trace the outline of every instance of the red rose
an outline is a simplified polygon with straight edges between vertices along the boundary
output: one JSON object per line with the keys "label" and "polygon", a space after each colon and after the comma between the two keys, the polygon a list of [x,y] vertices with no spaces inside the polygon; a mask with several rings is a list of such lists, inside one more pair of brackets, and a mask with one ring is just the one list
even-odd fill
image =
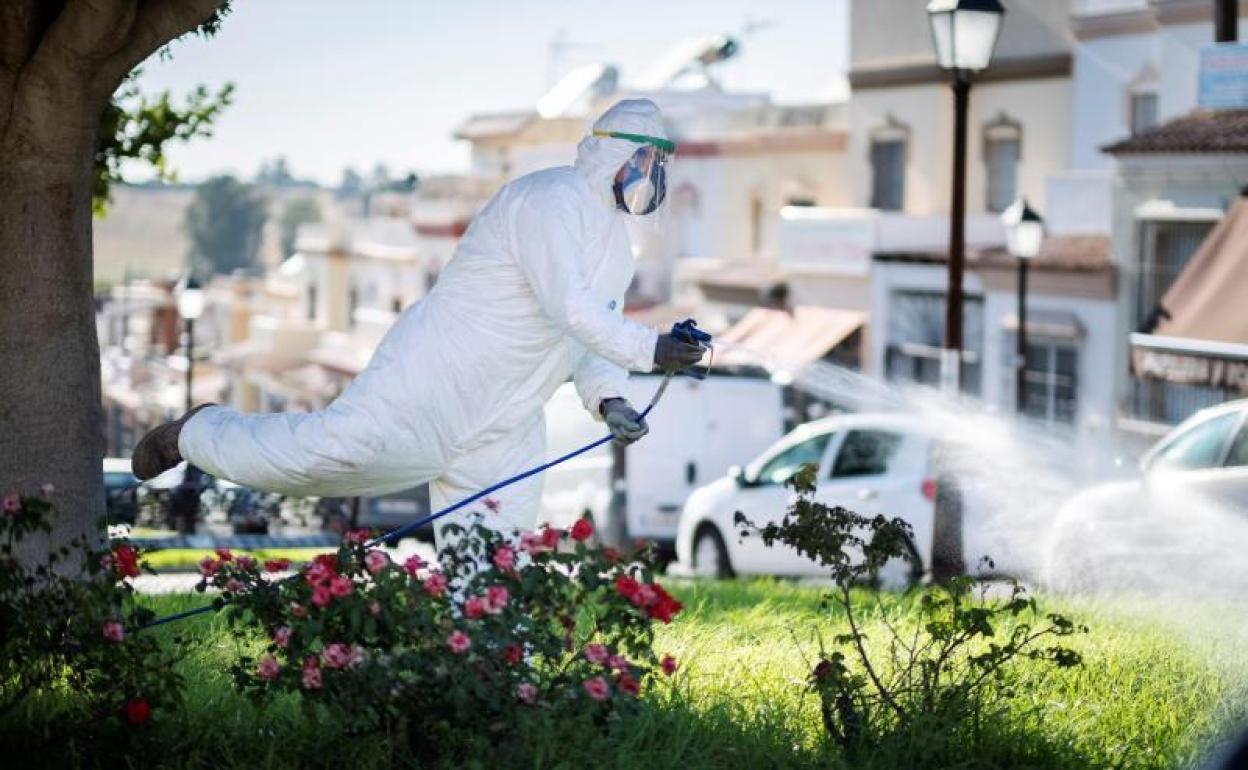
{"label": "red rose", "polygon": [[656,582],[653,586],[656,597],[653,603],[647,607],[647,613],[650,618],[659,620],[664,623],[670,623],[673,616],[683,609],[683,605],[669,594]]}
{"label": "red rose", "polygon": [[631,601],[637,594],[640,588],[638,581],[630,576],[622,574],[615,579],[615,587],[618,593],[623,597]]}
{"label": "red rose", "polygon": [[216,548],[215,552],[222,562],[230,562],[233,558],[231,551],[227,548]]}
{"label": "red rose", "polygon": [[515,644],[510,644],[503,649],[501,655],[504,661],[510,665],[515,665],[521,662],[523,658],[523,651],[521,647]]}
{"label": "red rose", "polygon": [[660,662],[660,666],[665,675],[670,676],[674,674],[677,669],[677,662],[674,657],[669,654],[664,656]]}
{"label": "red rose", "polygon": [[588,519],[582,518],[575,522],[570,531],[570,535],[572,539],[579,542],[583,542],[592,536],[594,532],[593,526]]}
{"label": "red rose", "polygon": [[541,532],[542,544],[547,548],[554,548],[558,545],[562,535],[562,531],[556,528],[546,527]]}
{"label": "red rose", "polygon": [[114,551],[114,564],[119,574],[123,577],[137,577],[140,573],[137,549],[129,545],[120,545]]}
{"label": "red rose", "polygon": [[604,557],[608,562],[613,564],[619,562],[622,557],[621,553],[616,549],[612,547],[608,547],[604,549]]}
{"label": "red rose", "polygon": [[265,569],[269,572],[279,572],[288,569],[291,563],[289,559],[283,558],[279,559],[265,560]]}
{"label": "red rose", "polygon": [[465,617],[469,619],[478,619],[484,615],[486,611],[486,604],[484,600],[479,597],[474,596],[467,599],[463,608]]}
{"label": "red rose", "polygon": [[640,693],[640,686],[639,682],[627,673],[623,673],[617,679],[617,687],[624,694],[635,697]]}
{"label": "red rose", "polygon": [[146,700],[142,698],[134,698],[126,703],[126,714],[128,722],[135,725],[143,724],[149,721],[151,713],[150,707]]}

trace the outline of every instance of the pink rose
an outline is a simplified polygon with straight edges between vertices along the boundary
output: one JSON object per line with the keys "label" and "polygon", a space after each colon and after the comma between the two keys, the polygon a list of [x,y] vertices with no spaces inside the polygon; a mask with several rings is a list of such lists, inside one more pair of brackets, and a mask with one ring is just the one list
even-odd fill
{"label": "pink rose", "polygon": [[375,576],[385,570],[391,563],[390,557],[384,552],[379,550],[370,550],[365,557],[365,564],[369,573]]}
{"label": "pink rose", "polygon": [[498,585],[487,587],[485,600],[486,610],[492,614],[498,614],[507,604],[509,600],[509,593],[506,587]]}
{"label": "pink rose", "polygon": [[320,669],[314,667],[310,668],[305,666],[302,670],[301,675],[301,682],[304,689],[312,690],[321,688],[322,684],[322,675]]}
{"label": "pink rose", "polygon": [[332,601],[333,596],[329,589],[323,586],[317,586],[313,591],[311,601],[316,607],[323,608],[329,605]]}
{"label": "pink rose", "polygon": [[508,644],[502,651],[501,656],[506,663],[510,665],[515,665],[520,663],[523,659],[523,650],[518,644]]}
{"label": "pink rose", "polygon": [[464,605],[464,614],[469,619],[479,619],[486,611],[486,605],[484,600],[479,597],[474,596],[469,598]]}
{"label": "pink rose", "polygon": [[667,675],[670,676],[677,670],[677,662],[675,658],[669,654],[663,657],[660,663],[661,670]]}
{"label": "pink rose", "polygon": [[340,643],[332,643],[327,645],[323,654],[324,663],[327,668],[334,669],[344,668],[350,660],[350,651],[347,645]]}
{"label": "pink rose", "polygon": [[21,501],[19,495],[15,492],[9,492],[3,499],[3,509],[6,514],[14,514],[20,512],[21,508]]}
{"label": "pink rose", "polygon": [[492,559],[494,566],[500,570],[505,571],[511,571],[515,566],[515,550],[509,546],[500,546],[494,552]]}
{"label": "pink rose", "polygon": [[369,539],[369,529],[357,529],[347,532],[344,536],[344,540],[349,543],[360,544],[366,543]]}
{"label": "pink rose", "polygon": [[233,594],[238,594],[244,592],[244,584],[240,581],[231,577],[226,583],[225,588],[226,591]]}
{"label": "pink rose", "polygon": [[381,614],[381,606],[378,600],[374,600],[370,602],[368,609],[370,614],[374,617],[379,617]]}
{"label": "pink rose", "polygon": [[233,560],[233,556],[229,548],[218,548],[214,551],[222,562],[228,562]]}
{"label": "pink rose", "polygon": [[258,661],[256,675],[261,679],[267,681],[272,681],[276,679],[280,671],[280,666],[277,660],[271,655],[265,655]]}
{"label": "pink rose", "polygon": [[298,619],[303,619],[307,617],[308,613],[306,608],[296,602],[292,602],[290,606],[290,612],[292,616]]}
{"label": "pink rose", "polygon": [[450,650],[456,654],[464,654],[471,646],[471,639],[466,633],[460,630],[454,630],[447,638],[447,644]]}
{"label": "pink rose", "polygon": [[443,574],[435,572],[428,576],[424,582],[426,592],[432,596],[437,597],[445,593],[447,586],[447,580]]}
{"label": "pink rose", "polygon": [[651,584],[641,584],[632,600],[634,605],[640,607],[647,607],[653,604],[657,601],[658,597],[657,593]]}
{"label": "pink rose", "polygon": [[558,546],[562,535],[562,530],[557,528],[545,527],[540,532],[543,545],[548,548],[552,549]]}
{"label": "pink rose", "polygon": [[205,577],[212,577],[217,572],[219,565],[217,561],[211,557],[206,557],[199,562],[199,572]]}
{"label": "pink rose", "polygon": [[611,668],[618,671],[625,671],[629,669],[631,664],[626,657],[616,654],[610,656],[607,661],[607,665]]}
{"label": "pink rose", "polygon": [[594,643],[586,646],[584,654],[588,661],[595,664],[601,664],[607,661],[609,654],[608,649],[603,644]]}
{"label": "pink rose", "polygon": [[306,569],[305,580],[309,585],[316,586],[328,583],[337,575],[330,566],[322,562],[316,562]]}
{"label": "pink rose", "polygon": [[344,597],[350,595],[353,590],[353,583],[349,578],[340,576],[335,578],[331,581],[330,588],[330,592],[337,597]]}
{"label": "pink rose", "polygon": [[292,631],[288,626],[281,626],[276,629],[273,634],[273,640],[278,646],[283,648],[287,646],[291,637]]}
{"label": "pink rose", "polygon": [[424,567],[426,563],[418,556],[414,555],[406,559],[403,566],[410,576],[414,578],[418,576],[418,571]]}
{"label": "pink rose", "polygon": [[101,569],[105,571],[111,571],[113,568],[115,563],[114,558],[111,554],[106,554],[101,557],[99,563]]}
{"label": "pink rose", "polygon": [[108,621],[103,624],[102,631],[104,638],[112,642],[119,643],[123,641],[125,637],[124,627],[118,621]]}
{"label": "pink rose", "polygon": [[534,555],[549,550],[544,545],[541,536],[535,533],[526,532],[521,535],[521,541],[520,546],[522,550],[529,554]]}
{"label": "pink rose", "polygon": [[586,693],[595,701],[605,701],[609,696],[609,687],[604,678],[600,676],[596,676],[584,681],[582,686]]}
{"label": "pink rose", "polygon": [[527,704],[531,704],[536,702],[538,693],[536,686],[529,682],[523,682],[517,685],[516,692],[518,699]]}
{"label": "pink rose", "polygon": [[239,555],[236,560],[239,567],[245,570],[250,570],[256,565],[256,561],[253,557],[245,555]]}

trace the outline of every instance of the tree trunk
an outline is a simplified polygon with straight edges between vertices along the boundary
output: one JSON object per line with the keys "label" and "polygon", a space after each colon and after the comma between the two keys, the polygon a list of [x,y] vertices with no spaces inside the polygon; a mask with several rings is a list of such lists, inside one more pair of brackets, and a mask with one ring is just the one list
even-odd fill
{"label": "tree trunk", "polygon": [[[69,79],[25,78],[14,97],[9,118],[0,138],[0,491],[17,490],[31,495],[50,482],[54,487],[52,499],[58,513],[53,523],[52,543],[59,546],[78,534],[90,532],[104,511],[101,459],[104,447],[99,351],[93,303],[91,182],[96,133],[102,102],[81,90],[65,87]],[[38,557],[48,544],[31,541],[24,555]]]}

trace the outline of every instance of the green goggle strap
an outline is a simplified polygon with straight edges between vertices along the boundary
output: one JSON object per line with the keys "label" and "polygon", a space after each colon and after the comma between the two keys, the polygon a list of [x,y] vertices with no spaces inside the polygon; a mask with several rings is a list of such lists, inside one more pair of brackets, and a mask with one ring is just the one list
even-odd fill
{"label": "green goggle strap", "polygon": [[596,137],[603,137],[616,138],[638,143],[651,145],[667,153],[674,153],[676,149],[675,143],[666,139],[646,135],[607,131],[593,131],[592,135]]}

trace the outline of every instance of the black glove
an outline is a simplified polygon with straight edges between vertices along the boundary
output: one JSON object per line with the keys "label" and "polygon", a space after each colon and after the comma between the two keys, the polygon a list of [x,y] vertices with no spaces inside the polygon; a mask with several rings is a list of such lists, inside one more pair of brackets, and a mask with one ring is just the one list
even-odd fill
{"label": "black glove", "polygon": [[660,369],[667,373],[672,373],[693,365],[699,362],[703,356],[705,351],[702,347],[678,339],[669,334],[660,334],[657,340],[654,356],[656,368]]}
{"label": "black glove", "polygon": [[617,443],[624,445],[632,444],[647,434],[649,429],[645,420],[624,398],[610,398],[601,402],[600,411],[613,435]]}

